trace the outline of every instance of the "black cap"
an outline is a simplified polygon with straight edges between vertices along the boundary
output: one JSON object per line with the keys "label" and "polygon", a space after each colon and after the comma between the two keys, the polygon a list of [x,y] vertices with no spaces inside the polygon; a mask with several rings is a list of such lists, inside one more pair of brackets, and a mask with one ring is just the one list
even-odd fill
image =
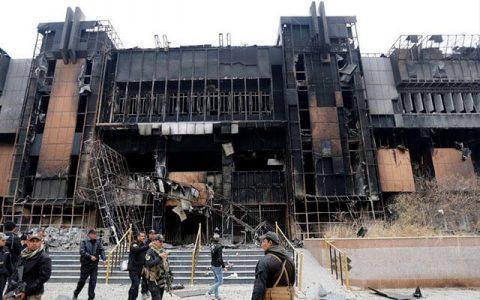
{"label": "black cap", "polygon": [[6,221],[4,224],[4,230],[8,231],[12,231],[13,230],[17,227],[15,222],[10,221]]}
{"label": "black cap", "polygon": [[162,234],[156,234],[154,238],[153,237],[153,241],[157,241],[156,240],[163,242],[164,240],[164,238]]}
{"label": "black cap", "polygon": [[95,234],[98,232],[94,229],[90,229],[88,232],[88,234]]}
{"label": "black cap", "polygon": [[264,241],[262,240],[267,239],[278,245],[279,243],[280,245],[280,240],[278,236],[275,232],[270,231],[266,233],[263,235],[259,237],[260,241]]}

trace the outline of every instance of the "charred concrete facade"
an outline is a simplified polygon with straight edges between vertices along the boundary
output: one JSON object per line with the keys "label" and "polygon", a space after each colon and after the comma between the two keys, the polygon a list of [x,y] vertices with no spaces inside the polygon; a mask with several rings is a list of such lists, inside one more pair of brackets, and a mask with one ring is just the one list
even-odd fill
{"label": "charred concrete facade", "polygon": [[382,191],[388,193],[415,190],[414,178],[436,179],[438,183],[458,189],[472,186],[478,173],[480,112],[480,65],[479,36],[465,35],[410,35],[399,37],[387,55],[362,57],[362,60],[373,130],[378,151],[379,169]]}
{"label": "charred concrete facade", "polygon": [[[471,142],[480,123],[476,118],[479,107],[478,79],[479,73],[478,39],[467,49],[455,50],[454,59],[440,51],[411,48],[402,44],[383,57],[362,57],[358,43],[355,16],[327,16],[322,2],[318,8],[313,2],[308,17],[281,17],[277,44],[270,46],[232,46],[221,39],[218,46],[206,45],[172,47],[166,42],[151,49],[123,48],[111,25],[105,21],[85,21],[80,9],[68,9],[64,22],[39,24],[37,42],[33,59],[24,61],[23,73],[9,70],[16,64],[2,51],[0,55],[0,89],[8,90],[9,81],[15,80],[23,94],[15,97],[16,113],[9,114],[17,123],[7,122],[0,110],[1,158],[9,161],[9,167],[2,166],[2,174],[8,174],[8,180],[2,180],[2,219],[16,219],[22,226],[109,227],[117,237],[131,224],[140,229],[154,228],[166,233],[169,241],[188,242],[196,232],[199,222],[209,235],[216,227],[234,240],[247,240],[277,223],[293,237],[320,236],[326,225],[363,213],[375,218],[383,216],[383,193],[414,191],[413,172],[417,158],[423,162],[428,153],[434,165],[435,140],[441,140],[443,148],[460,148],[460,161],[475,161],[479,145]],[[438,150],[437,169],[446,170],[445,161],[454,164],[456,152]],[[441,77],[423,78],[424,72],[411,77],[412,70],[430,70]],[[450,83],[449,65],[457,77]],[[464,65],[476,72],[465,73]],[[9,103],[2,94],[0,103]],[[409,149],[413,156],[404,157]]]}

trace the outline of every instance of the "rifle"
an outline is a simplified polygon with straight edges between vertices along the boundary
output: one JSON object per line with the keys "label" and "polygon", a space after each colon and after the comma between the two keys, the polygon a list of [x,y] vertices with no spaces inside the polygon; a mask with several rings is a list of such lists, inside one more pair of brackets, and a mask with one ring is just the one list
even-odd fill
{"label": "rifle", "polygon": [[17,269],[16,280],[14,280],[15,276],[12,276],[12,278],[9,283],[9,287],[10,291],[4,295],[3,299],[6,300],[13,300],[20,299],[20,294],[25,292],[26,288],[26,284],[23,280],[23,276],[24,266],[20,265]]}
{"label": "rifle", "polygon": [[169,267],[169,265],[168,258],[166,259],[162,259],[163,263],[163,267],[165,272],[164,274],[165,282],[165,289],[172,297],[172,295],[173,275]]}

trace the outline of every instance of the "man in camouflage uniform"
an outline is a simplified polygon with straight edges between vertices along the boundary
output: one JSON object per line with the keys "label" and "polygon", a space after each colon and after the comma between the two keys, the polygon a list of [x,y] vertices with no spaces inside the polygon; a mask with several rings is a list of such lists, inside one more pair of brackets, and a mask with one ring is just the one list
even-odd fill
{"label": "man in camouflage uniform", "polygon": [[161,300],[163,296],[165,289],[169,290],[168,289],[171,283],[171,273],[169,269],[168,262],[168,254],[163,247],[163,243],[164,239],[162,235],[158,234],[152,240],[149,248],[145,256],[145,261],[147,284],[149,290],[152,298],[152,300]]}

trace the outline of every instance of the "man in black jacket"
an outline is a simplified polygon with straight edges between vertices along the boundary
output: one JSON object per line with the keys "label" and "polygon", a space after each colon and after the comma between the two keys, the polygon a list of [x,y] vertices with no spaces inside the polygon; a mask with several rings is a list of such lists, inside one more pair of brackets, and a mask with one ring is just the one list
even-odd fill
{"label": "man in black jacket", "polygon": [[[254,286],[251,300],[263,300],[266,292],[266,288],[272,288],[279,277],[281,277],[277,286],[293,286],[295,282],[295,267],[293,262],[284,249],[280,244],[280,240],[277,234],[273,232],[268,232],[260,238],[262,248],[265,252],[265,256],[260,259],[256,265]],[[286,274],[282,272],[282,266],[285,261]]]}
{"label": "man in black jacket", "polygon": [[80,245],[80,262],[81,264],[80,277],[79,281],[75,290],[73,299],[76,300],[84,286],[88,277],[90,277],[88,289],[88,299],[93,300],[95,297],[95,290],[97,279],[98,269],[98,265],[99,259],[102,259],[105,264],[105,252],[101,240],[97,240],[97,231],[93,229],[88,231],[88,238],[82,241]]}
{"label": "man in black jacket", "polygon": [[10,253],[13,266],[16,267],[17,264],[20,258],[20,254],[22,250],[22,246],[20,240],[20,239],[17,235],[16,231],[17,227],[15,223],[11,221],[8,221],[4,223],[4,227],[5,233],[8,237],[8,239],[6,243],[6,247],[8,248]]}
{"label": "man in black jacket", "polygon": [[0,233],[0,298],[1,300],[1,295],[3,295],[3,291],[5,287],[7,281],[9,277],[13,274],[14,270],[11,260],[9,249],[5,246],[8,239],[8,237],[4,233]]}
{"label": "man in black jacket", "polygon": [[[129,277],[130,277],[132,283],[129,291],[129,295],[128,299],[133,300],[137,299],[139,287],[142,275],[142,271],[144,266],[145,260],[145,255],[150,246],[144,243],[145,239],[145,233],[139,232],[136,236],[135,240],[131,243],[128,264]],[[144,297],[147,292],[146,286],[142,285],[142,297]]]}
{"label": "man in black jacket", "polygon": [[44,284],[50,279],[52,266],[50,257],[48,255],[44,250],[43,243],[40,236],[32,233],[27,240],[27,246],[21,253],[21,258],[15,275],[13,275],[10,282],[8,295],[14,294],[18,299],[41,300],[44,290]]}
{"label": "man in black jacket", "polygon": [[214,274],[215,280],[214,285],[212,285],[207,293],[207,297],[208,296],[214,295],[215,299],[220,299],[218,290],[223,283],[223,271],[225,268],[225,264],[223,260],[223,255],[222,251],[223,247],[220,241],[220,236],[216,232],[213,236],[211,246],[210,244],[211,256],[211,267]]}

